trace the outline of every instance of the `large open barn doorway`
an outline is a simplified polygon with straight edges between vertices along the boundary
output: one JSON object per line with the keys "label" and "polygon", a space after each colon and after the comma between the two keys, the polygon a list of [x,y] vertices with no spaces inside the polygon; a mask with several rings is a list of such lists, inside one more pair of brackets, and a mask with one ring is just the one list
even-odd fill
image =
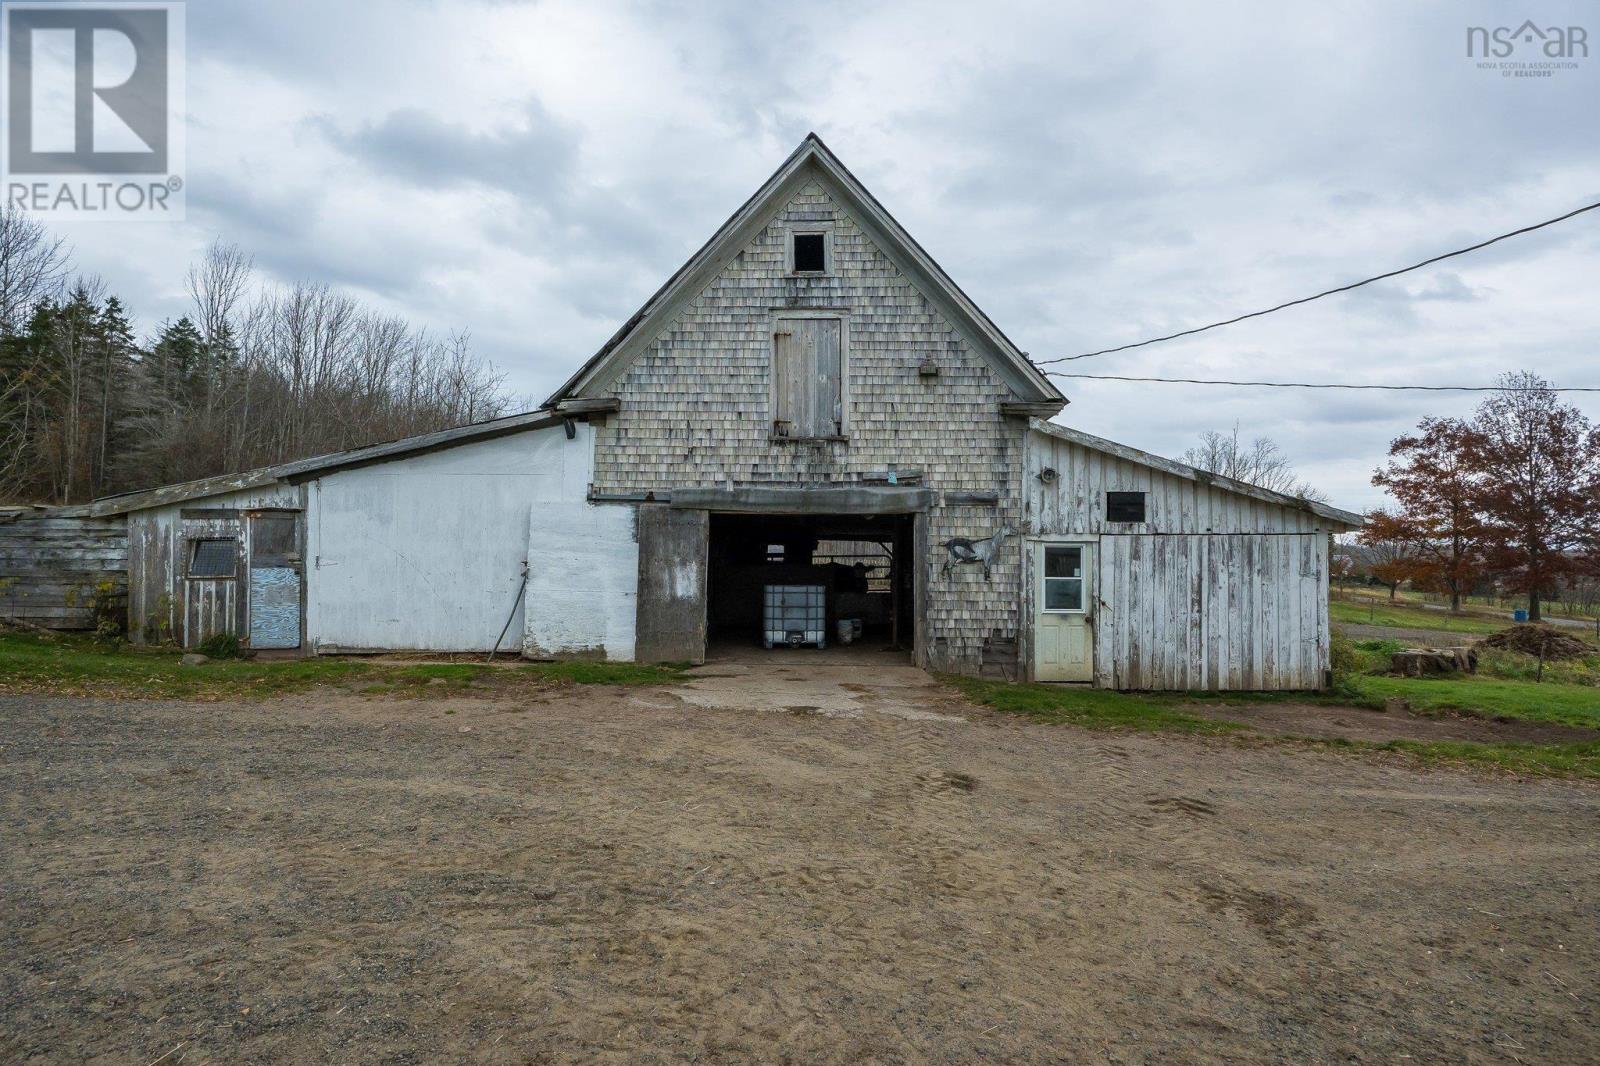
{"label": "large open barn doorway", "polygon": [[707,618],[709,644],[726,649],[789,646],[804,648],[896,650],[911,655],[916,637],[912,515],[808,515],[715,513],[710,518]]}

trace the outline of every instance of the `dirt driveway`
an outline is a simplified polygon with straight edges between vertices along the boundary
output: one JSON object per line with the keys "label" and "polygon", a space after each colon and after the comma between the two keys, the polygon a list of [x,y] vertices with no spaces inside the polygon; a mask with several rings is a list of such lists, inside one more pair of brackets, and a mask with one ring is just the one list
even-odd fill
{"label": "dirt driveway", "polygon": [[8,1062],[556,1062],[780,1061],[795,1062],[1576,1062],[1600,1060],[1595,975],[1600,972],[1600,790],[1571,784],[1482,778],[1292,749],[1054,729],[969,709],[937,687],[896,698],[880,673],[853,674],[854,699],[795,688],[764,710],[729,706],[728,689],[757,683],[714,664],[685,689],[567,689],[528,702],[377,700],[328,693],[248,706],[0,697],[0,1060]]}

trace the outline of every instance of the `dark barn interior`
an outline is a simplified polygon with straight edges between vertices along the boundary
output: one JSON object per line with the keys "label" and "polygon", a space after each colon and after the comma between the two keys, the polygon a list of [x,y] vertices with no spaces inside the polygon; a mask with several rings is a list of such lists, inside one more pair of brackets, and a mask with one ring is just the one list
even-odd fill
{"label": "dark barn interior", "polygon": [[726,645],[763,646],[767,586],[820,586],[825,590],[827,647],[894,648],[910,653],[914,645],[915,620],[912,554],[913,518],[909,515],[793,515],[720,513],[711,515],[707,615],[709,640]]}

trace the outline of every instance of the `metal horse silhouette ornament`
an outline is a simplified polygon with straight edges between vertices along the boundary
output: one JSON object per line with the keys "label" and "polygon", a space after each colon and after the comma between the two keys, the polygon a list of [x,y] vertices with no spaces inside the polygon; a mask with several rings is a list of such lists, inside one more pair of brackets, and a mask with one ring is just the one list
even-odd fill
{"label": "metal horse silhouette ornament", "polygon": [[1015,531],[1010,525],[1002,525],[1000,529],[989,538],[975,541],[967,538],[953,538],[942,543],[947,552],[947,557],[942,571],[942,575],[948,575],[952,567],[958,564],[981,564],[985,582],[990,579],[991,565],[998,557],[1005,542]]}

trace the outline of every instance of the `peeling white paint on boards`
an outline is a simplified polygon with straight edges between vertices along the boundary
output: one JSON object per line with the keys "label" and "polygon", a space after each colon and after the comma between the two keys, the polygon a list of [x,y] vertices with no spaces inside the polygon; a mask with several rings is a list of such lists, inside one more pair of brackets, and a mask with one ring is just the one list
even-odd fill
{"label": "peeling white paint on boards", "polygon": [[638,580],[637,508],[630,505],[592,505],[581,499],[534,505],[529,521],[530,567],[522,651],[529,658],[588,656],[614,661],[634,661]]}
{"label": "peeling white paint on boards", "polygon": [[525,560],[533,573],[544,566],[538,542],[530,544],[530,506],[583,503],[592,472],[593,432],[587,424],[576,425],[576,439],[568,440],[561,426],[523,432],[327,474],[312,483],[308,497],[308,554],[307,638],[320,651],[368,649],[459,651],[489,651],[510,619],[503,650],[518,650],[529,596],[518,602]]}
{"label": "peeling white paint on boards", "polygon": [[282,483],[188,499],[129,513],[129,639],[138,644],[191,639],[191,643],[212,632],[231,632],[248,635],[235,579],[224,582],[191,581],[184,578],[185,525],[197,528],[193,532],[238,537],[244,542],[240,565],[248,565],[250,524],[237,518],[183,519],[183,513],[245,511],[260,508],[300,508],[300,490]]}
{"label": "peeling white paint on boards", "polygon": [[[1350,526],[1302,507],[1262,500],[1036,430],[1029,432],[1025,457],[1025,537],[1023,599],[1030,624],[1023,632],[1024,671],[1038,670],[1034,637],[1039,625],[1039,546],[1054,539],[1095,545],[1090,593],[1094,684],[1105,688],[1171,690],[1270,690],[1319,688],[1329,665],[1328,578],[1330,535]],[[1114,522],[1106,516],[1106,495],[1110,490],[1145,493],[1145,522]]]}

